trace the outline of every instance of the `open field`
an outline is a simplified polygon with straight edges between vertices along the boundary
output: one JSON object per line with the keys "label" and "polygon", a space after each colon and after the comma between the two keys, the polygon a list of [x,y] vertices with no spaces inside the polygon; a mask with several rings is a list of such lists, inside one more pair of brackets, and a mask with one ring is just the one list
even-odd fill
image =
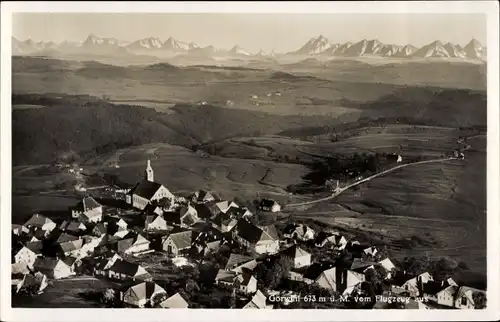
{"label": "open field", "polygon": [[108,288],[112,288],[117,286],[117,284],[104,280],[98,279],[88,276],[80,276],[59,280],[50,280],[48,286],[42,294],[34,296],[19,296],[13,295],[12,300],[12,307],[18,307],[41,308],[101,308],[105,307],[99,302],[99,298],[95,295],[90,294],[90,292],[100,292],[104,291]]}
{"label": "open field", "polygon": [[[410,248],[394,249],[395,257],[413,256],[427,253],[432,257],[447,256],[457,261],[465,261],[475,272],[486,273],[486,186],[485,153],[477,152],[473,148],[466,152],[466,160],[445,163],[427,164],[404,168],[361,185],[358,190],[348,190],[336,198],[323,204],[295,209],[292,214],[301,218],[317,219],[330,224],[343,226],[384,235],[386,240],[392,241],[416,236],[434,242],[429,245],[417,245]],[[485,143],[484,137],[477,137],[473,140],[479,150],[484,149]]]}

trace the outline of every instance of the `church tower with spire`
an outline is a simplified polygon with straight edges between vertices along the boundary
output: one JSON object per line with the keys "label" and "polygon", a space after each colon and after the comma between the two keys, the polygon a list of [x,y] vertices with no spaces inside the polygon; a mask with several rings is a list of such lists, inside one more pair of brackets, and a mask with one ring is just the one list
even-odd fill
{"label": "church tower with spire", "polygon": [[145,178],[147,181],[154,182],[154,172],[151,166],[151,163],[149,159],[147,162],[147,166],[145,172]]}

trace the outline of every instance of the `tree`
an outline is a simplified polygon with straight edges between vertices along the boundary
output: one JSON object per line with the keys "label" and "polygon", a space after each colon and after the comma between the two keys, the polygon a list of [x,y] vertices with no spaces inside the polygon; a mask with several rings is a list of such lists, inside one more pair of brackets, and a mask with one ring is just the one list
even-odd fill
{"label": "tree", "polygon": [[114,289],[110,288],[107,289],[106,289],[102,295],[102,301],[104,304],[111,305],[117,300],[116,293],[116,292]]}
{"label": "tree", "polygon": [[473,293],[473,297],[474,305],[475,309],[484,309],[486,308],[487,300],[486,295],[482,292],[477,292],[477,291]]}

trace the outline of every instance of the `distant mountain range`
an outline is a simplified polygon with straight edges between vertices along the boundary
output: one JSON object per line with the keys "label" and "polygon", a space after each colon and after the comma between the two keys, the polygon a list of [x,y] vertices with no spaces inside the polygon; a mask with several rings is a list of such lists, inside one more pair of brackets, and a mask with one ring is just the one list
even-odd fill
{"label": "distant mountain range", "polygon": [[30,39],[22,41],[12,37],[12,55],[39,55],[44,56],[85,55],[114,56],[125,56],[146,55],[156,57],[182,55],[196,57],[214,57],[267,58],[279,56],[305,56],[352,57],[371,56],[409,58],[453,58],[482,60],[486,59],[486,48],[473,38],[465,47],[455,44],[442,42],[438,40],[419,48],[410,44],[404,45],[385,44],[377,40],[362,40],[358,42],[334,43],[323,36],[312,38],[298,50],[279,55],[273,51],[268,53],[261,50],[257,53],[253,54],[239,46],[235,46],[229,50],[219,49],[212,46],[202,47],[194,43],[189,43],[176,40],[170,37],[164,42],[157,37],[150,37],[130,42],[123,41],[113,38],[101,38],[91,34],[82,42],[64,41],[58,44],[51,42],[36,42]]}

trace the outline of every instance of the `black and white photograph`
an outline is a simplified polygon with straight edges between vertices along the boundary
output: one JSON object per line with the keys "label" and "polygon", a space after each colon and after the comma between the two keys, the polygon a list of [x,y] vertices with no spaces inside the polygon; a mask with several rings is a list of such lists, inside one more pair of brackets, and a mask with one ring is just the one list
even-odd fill
{"label": "black and white photograph", "polygon": [[[2,128],[2,144],[9,143],[8,165],[9,193],[2,192],[2,202],[9,200],[9,213],[2,212],[2,240],[10,238],[10,263],[1,267],[10,278],[9,303],[13,309],[119,309],[165,309],[290,310],[312,314],[317,310],[373,310],[387,312],[498,312],[498,298],[490,298],[491,288],[498,287],[498,265],[498,235],[492,236],[489,224],[498,232],[498,190],[491,195],[489,180],[498,181],[498,149],[498,110],[498,89],[487,83],[498,80],[498,70],[491,74],[491,58],[498,69],[498,39],[491,43],[487,12],[368,12],[353,4],[352,12],[237,12],[192,10],[183,12],[165,10],[135,11],[70,11],[58,10],[11,12],[9,36],[2,35],[2,57],[8,48],[9,69],[1,67],[10,85],[7,99],[2,85],[2,113],[10,119],[7,135]],[[491,92],[496,90],[496,114],[490,113]]]}

